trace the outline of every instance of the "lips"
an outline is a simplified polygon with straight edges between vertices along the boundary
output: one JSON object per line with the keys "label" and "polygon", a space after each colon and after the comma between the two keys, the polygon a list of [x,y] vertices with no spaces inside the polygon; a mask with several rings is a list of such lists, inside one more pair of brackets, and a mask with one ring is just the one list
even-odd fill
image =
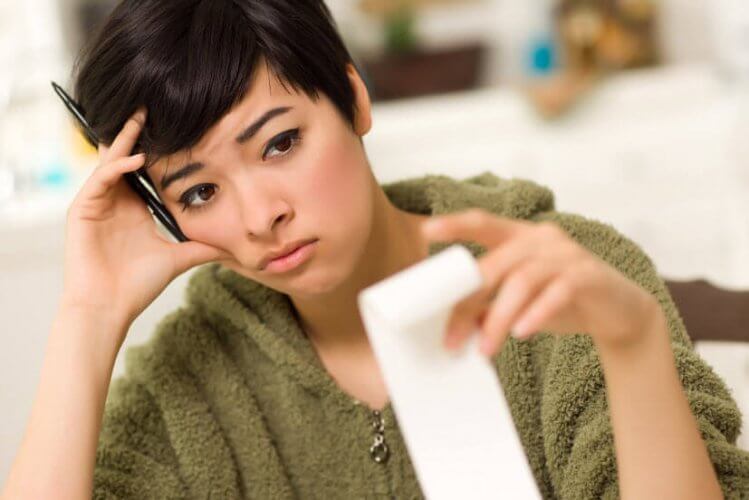
{"label": "lips", "polygon": [[280,250],[267,254],[261,261],[259,266],[258,266],[260,270],[264,270],[271,261],[282,257],[287,256],[292,253],[299,248],[316,241],[315,237],[310,239],[300,240],[286,245]]}

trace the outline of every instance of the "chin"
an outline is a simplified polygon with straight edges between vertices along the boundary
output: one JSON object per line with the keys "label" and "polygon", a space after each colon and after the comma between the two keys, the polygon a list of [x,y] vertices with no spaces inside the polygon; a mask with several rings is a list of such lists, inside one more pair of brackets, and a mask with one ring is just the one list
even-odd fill
{"label": "chin", "polygon": [[351,255],[338,258],[313,261],[309,267],[297,275],[281,276],[273,282],[277,285],[267,284],[284,293],[302,298],[312,298],[332,294],[344,286],[350,279],[356,267],[354,263],[350,261]]}
{"label": "chin", "polygon": [[280,280],[279,281],[284,289],[284,293],[301,297],[312,297],[326,295],[332,293],[342,285],[346,281],[347,273],[343,273],[340,267],[334,270],[320,265],[319,267],[306,270],[301,274],[284,281]]}

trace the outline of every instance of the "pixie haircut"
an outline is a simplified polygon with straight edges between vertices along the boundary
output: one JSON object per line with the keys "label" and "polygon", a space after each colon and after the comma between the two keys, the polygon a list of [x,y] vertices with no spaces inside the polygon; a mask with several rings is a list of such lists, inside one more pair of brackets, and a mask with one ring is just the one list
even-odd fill
{"label": "pixie haircut", "polygon": [[110,145],[129,117],[142,105],[148,109],[147,123],[139,138],[137,147],[146,153],[150,164],[156,158],[194,147],[203,135],[246,95],[258,64],[264,59],[270,72],[288,92],[287,85],[317,101],[320,91],[331,100],[346,122],[353,128],[354,114],[354,95],[345,68],[353,60],[338,33],[330,11],[322,0],[122,0],[83,47],[74,65],[74,95],[87,119],[102,142]]}

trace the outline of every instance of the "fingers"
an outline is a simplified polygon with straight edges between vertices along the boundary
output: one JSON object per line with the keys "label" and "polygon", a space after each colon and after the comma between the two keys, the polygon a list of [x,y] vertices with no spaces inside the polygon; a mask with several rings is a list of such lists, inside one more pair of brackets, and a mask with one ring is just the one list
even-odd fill
{"label": "fingers", "polygon": [[425,223],[423,230],[428,239],[475,241],[491,249],[478,263],[483,280],[481,289],[455,306],[450,317],[444,342],[447,348],[457,348],[481,326],[481,351],[486,355],[491,356],[499,349],[526,308],[533,304],[545,287],[567,269],[580,261],[581,251],[561,229],[550,223],[537,224],[505,219],[479,209],[472,209],[446,218],[441,216],[442,227],[429,229]]}
{"label": "fingers", "polygon": [[88,198],[100,198],[106,196],[109,192],[118,182],[123,174],[137,170],[145,164],[145,157],[143,153],[131,155],[132,150],[139,136],[146,119],[146,109],[142,107],[137,110],[128,120],[110,146],[100,143],[98,152],[100,163],[85,185],[83,195]]}
{"label": "fingers", "polygon": [[490,356],[494,354],[505,341],[513,325],[525,308],[532,304],[547,284],[553,280],[558,274],[554,265],[548,262],[535,262],[520,268],[510,275],[503,284],[496,298],[491,305],[482,326],[482,338],[480,348],[485,355]]}
{"label": "fingers", "polygon": [[118,182],[124,173],[135,171],[145,164],[145,154],[141,153],[136,155],[120,158],[110,163],[105,164],[95,170],[87,182],[88,188],[85,195],[90,198],[97,198],[105,196]]}
{"label": "fingers", "polygon": [[477,330],[482,320],[482,316],[485,312],[486,306],[486,301],[475,300],[468,302],[464,302],[457,304],[453,309],[447,324],[447,333],[443,339],[445,347],[449,349],[457,349],[464,343],[467,338]]}
{"label": "fingers", "polygon": [[526,307],[531,303],[545,286],[559,274],[559,259],[554,258],[543,260],[528,257],[515,267],[503,281],[498,292],[489,298],[484,293],[484,298],[472,299],[472,304],[456,306],[449,322],[445,343],[448,348],[459,348],[475,330],[478,325],[481,329],[480,334],[482,338],[480,348],[485,355],[492,356],[504,342],[513,324]]}
{"label": "fingers", "polygon": [[212,246],[195,241],[190,241],[176,244],[170,244],[174,249],[174,262],[175,268],[180,274],[188,270],[193,267],[213,261],[229,258],[231,256],[227,252]]}
{"label": "fingers", "polygon": [[484,210],[474,208],[463,211],[431,218],[423,224],[422,230],[428,238],[441,241],[452,241],[459,240],[476,242],[486,247],[492,248],[507,240],[519,232],[522,228],[527,227],[530,223],[498,216]]}
{"label": "fingers", "polygon": [[[494,298],[499,285],[510,271],[532,257],[532,251],[527,240],[519,239],[483,257],[478,263],[483,277],[481,289],[464,299],[454,306],[447,328],[447,335],[445,340],[447,348],[458,348],[471,334],[477,326],[477,317],[483,313]],[[479,321],[479,325],[483,322]]]}
{"label": "fingers", "polygon": [[527,237],[516,238],[508,242],[504,245],[488,253],[478,261],[479,268],[482,279],[482,288],[487,296],[496,294],[497,289],[508,274],[528,260],[537,257],[537,254],[542,250],[541,242],[534,238],[532,234]]}
{"label": "fingers", "polygon": [[573,293],[565,280],[555,280],[540,293],[538,297],[523,314],[513,327],[513,334],[516,338],[521,339],[527,338],[531,334],[544,328],[544,325],[552,318],[558,315],[565,307],[569,306],[573,299]]}
{"label": "fingers", "polygon": [[105,162],[118,159],[118,158],[130,155],[135,145],[145,123],[147,115],[146,108],[139,108],[127,121],[111,145],[106,152]]}
{"label": "fingers", "polygon": [[[478,263],[482,277],[482,286],[480,290],[459,302],[455,307],[448,323],[448,334],[445,340],[448,347],[458,348],[475,329],[476,325],[476,316],[484,312],[497,293],[497,289],[512,271],[535,257],[540,248],[536,240],[532,238],[516,238],[482,257]],[[467,315],[472,316],[469,318],[463,317]]]}
{"label": "fingers", "polygon": [[98,147],[98,158],[99,160],[98,165],[102,165],[105,164],[106,160],[108,157],[109,152],[109,148],[106,144],[100,143]]}

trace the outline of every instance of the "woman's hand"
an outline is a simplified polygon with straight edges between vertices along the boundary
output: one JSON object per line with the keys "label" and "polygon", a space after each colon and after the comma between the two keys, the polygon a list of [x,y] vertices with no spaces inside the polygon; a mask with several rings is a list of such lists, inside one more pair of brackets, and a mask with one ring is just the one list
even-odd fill
{"label": "woman's hand", "polygon": [[175,277],[194,266],[228,256],[225,251],[197,242],[172,243],[161,236],[145,203],[128,185],[122,175],[139,169],[145,162],[144,154],[130,155],[145,122],[146,110],[141,108],[126,123],[109,148],[101,144],[99,151],[100,164],[87,180],[68,209],[66,229],[63,305],[93,311],[104,311],[129,325],[162,291]]}
{"label": "woman's hand", "polygon": [[481,209],[470,209],[462,212],[432,218],[423,225],[424,236],[433,241],[474,241],[488,250],[478,261],[484,284],[482,288],[456,305],[449,321],[445,343],[448,348],[458,348],[478,326],[481,330],[481,351],[490,356],[497,352],[510,333],[521,340],[541,330],[559,334],[588,333],[598,346],[621,347],[637,341],[639,335],[644,335],[650,325],[663,313],[655,297],[572,239],[560,228],[552,223],[536,223],[500,217]]}
{"label": "woman's hand", "polygon": [[161,237],[146,205],[131,189],[121,175],[139,169],[144,163],[143,155],[129,156],[145,121],[145,110],[129,119],[110,147],[99,146],[100,164],[86,181],[69,208],[66,222],[63,295],[48,340],[38,388],[25,435],[2,494],[2,498],[90,498],[103,413],[116,357],[132,321],[163,289],[177,275],[191,266],[222,257],[223,251],[195,242],[172,243]]}

